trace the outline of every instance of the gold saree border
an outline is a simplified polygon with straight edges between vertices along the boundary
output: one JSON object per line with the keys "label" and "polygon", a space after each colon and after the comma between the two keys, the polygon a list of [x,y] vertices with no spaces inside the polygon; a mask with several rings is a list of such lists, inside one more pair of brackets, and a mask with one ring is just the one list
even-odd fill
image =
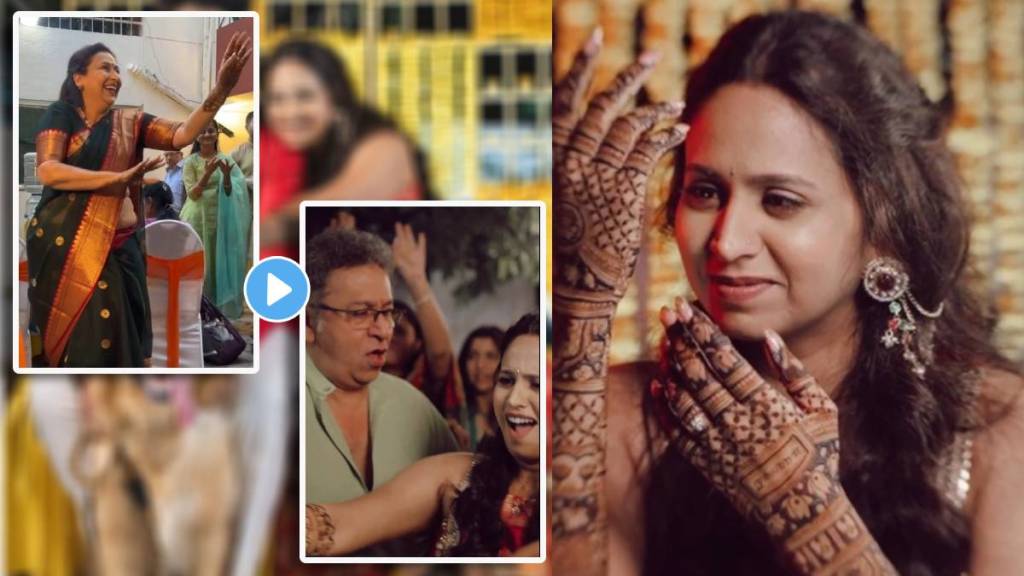
{"label": "gold saree border", "polygon": [[68,140],[68,134],[61,130],[53,128],[40,131],[36,137],[35,146],[37,166],[49,161],[63,161],[65,158],[65,152]]}
{"label": "gold saree border", "polygon": [[[118,215],[123,197],[123,185],[115,184],[89,193],[88,202],[65,261],[51,307],[45,330],[44,347],[47,361],[53,366],[58,366],[74,328],[89,301],[108,258]],[[117,110],[112,111],[112,130],[107,151],[100,170],[119,171],[129,167],[137,143],[139,110]]]}

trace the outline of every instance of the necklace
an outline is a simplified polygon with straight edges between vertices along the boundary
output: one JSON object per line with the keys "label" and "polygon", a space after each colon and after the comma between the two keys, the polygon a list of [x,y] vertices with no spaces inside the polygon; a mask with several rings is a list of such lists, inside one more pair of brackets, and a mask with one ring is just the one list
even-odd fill
{"label": "necklace", "polygon": [[95,122],[90,122],[86,116],[83,108],[75,108],[87,129],[92,129],[95,125],[97,123],[105,117],[109,110],[105,111],[97,118]]}
{"label": "necklace", "polygon": [[508,503],[511,515],[516,516],[523,516],[528,515],[531,513],[537,502],[537,497],[526,498],[513,494],[509,494],[506,499]]}

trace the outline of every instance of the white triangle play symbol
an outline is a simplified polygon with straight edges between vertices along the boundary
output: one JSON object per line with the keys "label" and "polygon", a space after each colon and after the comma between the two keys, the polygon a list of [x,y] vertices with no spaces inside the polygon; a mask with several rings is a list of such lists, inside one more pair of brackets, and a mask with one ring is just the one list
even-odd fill
{"label": "white triangle play symbol", "polygon": [[292,288],[287,284],[272,273],[268,273],[267,278],[267,298],[266,305],[269,307],[288,295],[292,292]]}

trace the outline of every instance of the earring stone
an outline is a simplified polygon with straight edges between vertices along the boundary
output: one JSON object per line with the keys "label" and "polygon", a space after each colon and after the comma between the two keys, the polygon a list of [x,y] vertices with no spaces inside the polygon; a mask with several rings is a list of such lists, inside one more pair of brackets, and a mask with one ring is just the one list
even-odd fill
{"label": "earring stone", "polygon": [[886,257],[878,257],[868,263],[863,276],[863,286],[868,295],[876,301],[888,304],[889,319],[880,340],[888,350],[900,344],[903,350],[902,356],[911,366],[912,372],[919,378],[924,378],[926,367],[915,349],[920,346],[926,358],[930,358],[927,344],[915,341],[915,335],[919,332],[917,323],[911,309],[911,305],[927,318],[937,318],[942,313],[943,305],[934,311],[925,310],[917,301],[909,289],[910,279],[903,265],[897,260]]}

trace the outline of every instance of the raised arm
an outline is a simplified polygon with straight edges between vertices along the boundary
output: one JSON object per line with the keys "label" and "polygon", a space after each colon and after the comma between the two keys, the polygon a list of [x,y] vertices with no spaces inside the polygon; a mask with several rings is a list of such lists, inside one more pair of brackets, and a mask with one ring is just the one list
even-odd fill
{"label": "raised arm", "polygon": [[395,223],[395,237],[392,246],[396,267],[409,289],[414,300],[413,305],[423,333],[424,348],[432,374],[436,380],[442,380],[448,376],[452,366],[453,350],[446,320],[437,302],[427,276],[426,259],[427,240],[424,234],[415,235],[410,224]]}
{"label": "raised arm", "polygon": [[583,106],[602,38],[598,29],[576,58],[568,74],[560,82],[554,95],[553,148],[555,163],[555,231],[554,334],[553,533],[556,543],[551,547],[555,574],[604,574],[607,570],[607,508],[605,500],[606,386],[612,319],[634,270],[641,244],[647,179],[657,160],[684,139],[687,128],[679,124],[663,130],[651,130],[657,123],[677,117],[682,112],[682,103],[666,103],[640,107],[619,118],[652,70],[657,57],[647,53],[618,75],[611,87]]}
{"label": "raised arm", "polygon": [[241,73],[252,52],[252,47],[248,36],[241,33],[235,33],[230,40],[224,54],[217,81],[215,86],[202,105],[192,111],[188,118],[176,129],[172,140],[174,149],[180,149],[193,142],[202,130],[214,117],[238,81]]}
{"label": "raised arm", "polygon": [[368,546],[428,529],[440,510],[443,492],[446,486],[456,484],[467,475],[472,465],[472,453],[447,453],[423,459],[402,471],[399,475],[375,490],[359,498],[339,503],[322,504],[312,503],[306,505],[306,554],[312,556],[336,556],[352,553]]}

